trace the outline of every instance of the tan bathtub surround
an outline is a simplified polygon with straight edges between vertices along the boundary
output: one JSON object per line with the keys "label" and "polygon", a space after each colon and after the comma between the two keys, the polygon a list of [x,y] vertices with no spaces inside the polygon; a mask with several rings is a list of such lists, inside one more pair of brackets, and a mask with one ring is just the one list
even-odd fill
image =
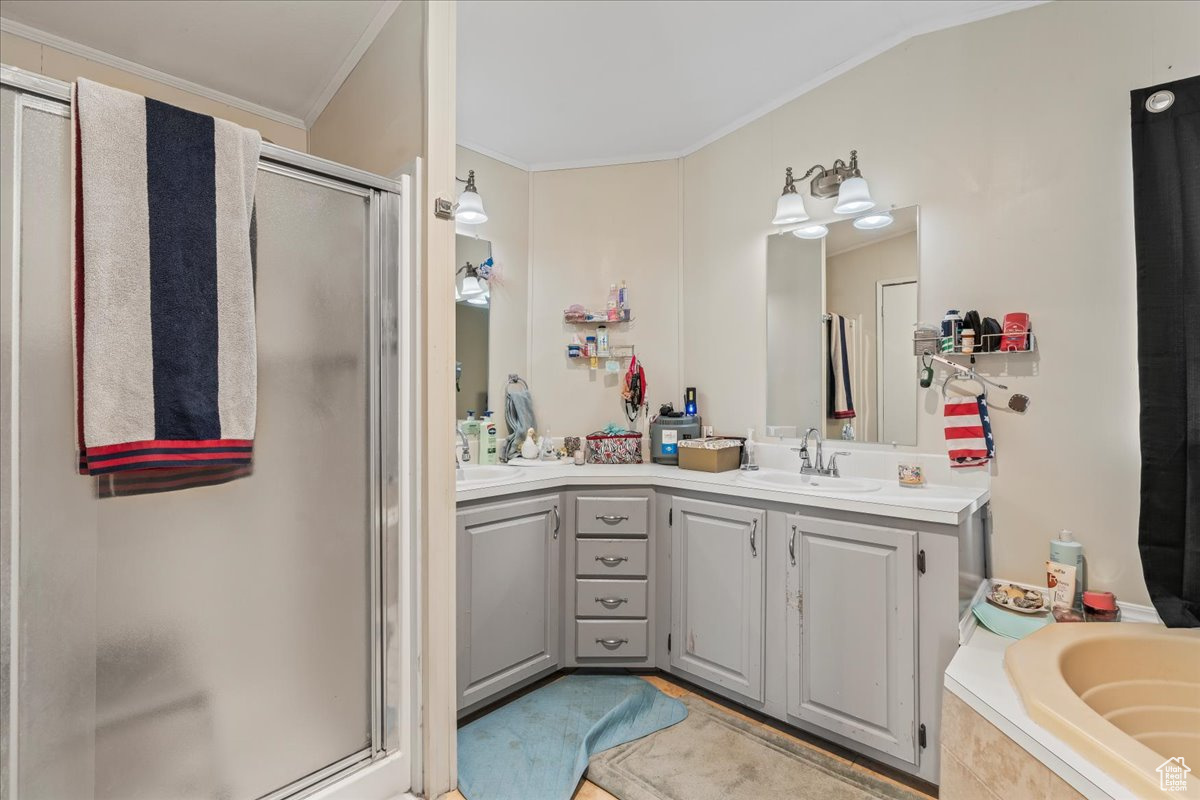
{"label": "tan bathtub surround", "polygon": [[[1186,792],[1162,793],[1157,768],[1169,759],[1182,757],[1189,766],[1200,769],[1200,630],[1170,630],[1160,625],[1129,623],[1051,625],[1010,646],[1005,654],[1005,670],[1021,697],[1029,717],[1141,797],[1200,798],[1200,776],[1192,777]],[[955,738],[947,731],[944,742]]]}

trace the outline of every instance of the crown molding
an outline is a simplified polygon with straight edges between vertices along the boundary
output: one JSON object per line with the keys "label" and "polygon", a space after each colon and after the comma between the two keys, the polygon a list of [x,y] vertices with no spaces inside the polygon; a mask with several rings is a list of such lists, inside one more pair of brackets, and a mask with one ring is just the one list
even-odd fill
{"label": "crown molding", "polygon": [[225,93],[78,43],[13,20],[0,17],[0,31],[23,38],[99,63],[209,99],[273,121],[307,131],[305,120]]}
{"label": "crown molding", "polygon": [[311,128],[377,37],[380,32],[400,5],[401,0],[386,0],[359,39],[324,88],[315,96],[303,121],[304,127]]}

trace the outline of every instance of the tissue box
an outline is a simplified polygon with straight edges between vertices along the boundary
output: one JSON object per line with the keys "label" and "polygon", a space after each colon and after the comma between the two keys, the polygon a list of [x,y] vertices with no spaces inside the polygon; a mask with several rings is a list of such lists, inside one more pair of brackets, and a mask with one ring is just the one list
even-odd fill
{"label": "tissue box", "polygon": [[740,464],[742,443],[734,439],[714,439],[689,439],[680,441],[678,451],[678,466],[682,469],[710,472],[721,472],[739,469]]}

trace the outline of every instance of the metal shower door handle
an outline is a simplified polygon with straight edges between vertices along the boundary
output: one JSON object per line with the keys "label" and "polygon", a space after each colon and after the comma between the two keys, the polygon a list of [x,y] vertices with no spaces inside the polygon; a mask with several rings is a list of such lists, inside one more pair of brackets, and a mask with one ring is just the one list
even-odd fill
{"label": "metal shower door handle", "polygon": [[628,558],[623,556],[597,556],[594,560],[602,562],[605,566],[612,567],[618,566],[622,562],[628,561]]}

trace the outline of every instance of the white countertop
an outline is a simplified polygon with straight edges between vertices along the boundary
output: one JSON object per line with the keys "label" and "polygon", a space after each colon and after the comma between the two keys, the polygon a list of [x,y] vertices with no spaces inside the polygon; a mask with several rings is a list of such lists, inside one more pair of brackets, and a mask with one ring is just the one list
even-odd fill
{"label": "white countertop", "polygon": [[527,492],[586,486],[611,486],[689,490],[741,498],[952,525],[959,525],[989,500],[989,491],[987,487],[955,486],[931,484],[920,488],[901,488],[897,482],[864,478],[880,485],[876,491],[848,493],[821,491],[815,488],[795,489],[762,488],[744,482],[741,471],[709,473],[656,464],[579,466],[561,463],[513,467],[513,477],[463,486],[457,490],[457,502],[474,501]]}
{"label": "white countertop", "polygon": [[[1005,649],[1016,641],[976,626],[965,643],[960,647],[945,673],[945,687],[1090,800],[1111,800],[1130,797],[1130,790],[1109,776],[1100,768],[1030,718],[1018,693],[1006,674],[1003,662]],[[1152,609],[1121,604],[1124,621],[1151,622],[1155,617]]]}

